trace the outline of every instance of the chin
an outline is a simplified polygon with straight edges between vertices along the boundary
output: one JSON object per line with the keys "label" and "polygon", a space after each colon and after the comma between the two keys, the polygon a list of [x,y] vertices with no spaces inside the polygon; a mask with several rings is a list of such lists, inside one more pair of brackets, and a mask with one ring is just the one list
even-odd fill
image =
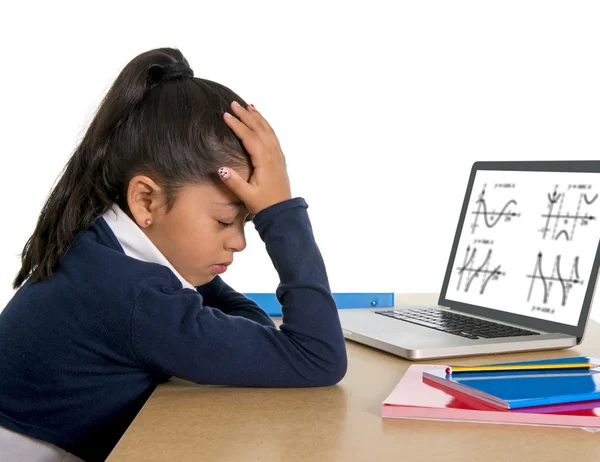
{"label": "chin", "polygon": [[215,274],[212,274],[208,276],[201,279],[199,278],[193,281],[194,282],[190,281],[195,287],[201,286],[207,284],[213,280],[216,276]]}

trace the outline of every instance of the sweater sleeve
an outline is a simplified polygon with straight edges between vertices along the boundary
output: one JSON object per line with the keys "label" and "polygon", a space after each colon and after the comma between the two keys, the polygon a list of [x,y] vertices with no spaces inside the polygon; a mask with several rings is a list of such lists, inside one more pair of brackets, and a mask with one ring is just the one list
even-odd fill
{"label": "sweater sleeve", "polygon": [[332,385],[340,381],[345,374],[347,366],[346,351],[336,306],[330,291],[324,264],[313,235],[304,199],[296,198],[273,205],[255,216],[254,222],[281,279],[275,294],[282,305],[283,318],[280,329],[258,323],[241,316],[230,316],[218,309],[206,305],[198,292],[161,285],[149,280],[140,288],[132,316],[132,341],[134,352],[143,366],[199,383],[267,387],[303,387]]}
{"label": "sweater sleeve", "polygon": [[212,281],[204,285],[196,287],[196,289],[203,299],[203,304],[216,308],[229,315],[245,317],[261,324],[274,327],[275,325],[269,316],[255,302],[244,295],[236,291],[223,281],[221,277],[217,275]]}

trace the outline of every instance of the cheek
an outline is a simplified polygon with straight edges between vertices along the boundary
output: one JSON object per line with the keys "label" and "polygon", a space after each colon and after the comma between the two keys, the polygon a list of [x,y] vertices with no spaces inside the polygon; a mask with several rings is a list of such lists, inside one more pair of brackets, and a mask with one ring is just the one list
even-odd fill
{"label": "cheek", "polygon": [[206,223],[200,220],[184,219],[179,219],[170,221],[168,228],[168,236],[164,237],[169,241],[168,245],[175,250],[180,258],[193,258],[202,248],[207,234]]}
{"label": "cheek", "polygon": [[206,259],[214,260],[214,254],[220,243],[222,233],[218,233],[218,228],[209,220],[200,220],[190,223],[186,226],[181,226],[178,233],[180,248],[184,253],[183,257],[197,262]]}

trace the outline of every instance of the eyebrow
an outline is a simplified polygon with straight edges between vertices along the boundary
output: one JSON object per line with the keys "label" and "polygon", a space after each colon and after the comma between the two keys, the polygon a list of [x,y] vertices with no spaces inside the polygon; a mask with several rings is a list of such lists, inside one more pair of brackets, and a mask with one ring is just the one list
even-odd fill
{"label": "eyebrow", "polygon": [[240,200],[233,202],[214,202],[215,204],[225,206],[239,207],[244,205],[244,202]]}

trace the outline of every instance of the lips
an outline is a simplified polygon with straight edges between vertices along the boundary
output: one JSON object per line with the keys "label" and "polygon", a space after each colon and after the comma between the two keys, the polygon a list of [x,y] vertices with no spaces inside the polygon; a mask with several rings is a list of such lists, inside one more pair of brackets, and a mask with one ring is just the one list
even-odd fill
{"label": "lips", "polygon": [[231,263],[232,262],[227,262],[225,263],[221,263],[212,265],[212,271],[216,274],[220,274],[224,273],[227,269],[227,268]]}

